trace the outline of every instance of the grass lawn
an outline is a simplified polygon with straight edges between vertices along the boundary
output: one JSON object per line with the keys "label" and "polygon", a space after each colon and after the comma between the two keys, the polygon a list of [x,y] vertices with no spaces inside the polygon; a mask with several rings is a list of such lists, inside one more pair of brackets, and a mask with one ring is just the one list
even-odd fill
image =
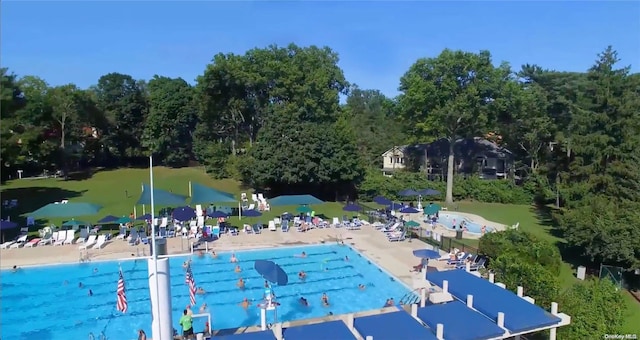
{"label": "grass lawn", "polygon": [[[3,211],[2,217],[11,216],[11,219],[23,223],[26,214],[52,202],[68,199],[72,202],[87,202],[101,205],[104,207],[97,216],[77,216],[76,219],[92,223],[109,214],[117,216],[130,215],[141,193],[141,183],[149,183],[149,169],[120,169],[100,171],[87,179],[62,181],[58,179],[20,180],[9,181],[1,187],[2,200],[19,199],[19,206],[12,210]],[[558,245],[565,241],[552,235],[550,224],[530,206],[494,204],[471,202],[456,202],[459,211],[480,215],[489,220],[509,225],[520,223],[519,228]],[[251,193],[250,189],[243,190],[237,182],[232,180],[213,180],[200,168],[171,169],[162,167],[154,167],[154,183],[157,188],[188,196],[189,192],[189,180],[233,194],[239,199],[241,192]],[[640,329],[637,322],[640,318],[640,304],[636,302],[630,294],[625,294],[631,315],[626,318],[625,329],[626,333],[640,333]],[[313,207],[318,213],[330,217],[343,216],[342,203],[329,202]],[[579,281],[573,276],[574,270],[570,264],[564,262],[559,275],[564,289]],[[266,221],[286,211],[294,212],[297,206],[288,207],[272,207],[271,212],[265,212],[262,217],[249,219],[251,221]],[[37,221],[42,225],[50,223],[61,224],[63,219]],[[477,247],[477,240],[464,240],[465,244]],[[142,206],[136,206],[138,215],[142,215]],[[237,225],[239,217],[232,217],[231,222]],[[156,206],[156,212],[162,207]]]}

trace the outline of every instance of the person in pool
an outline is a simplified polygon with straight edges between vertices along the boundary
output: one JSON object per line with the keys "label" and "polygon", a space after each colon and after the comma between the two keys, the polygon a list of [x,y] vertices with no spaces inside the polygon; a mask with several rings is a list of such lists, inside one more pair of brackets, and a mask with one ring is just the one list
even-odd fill
{"label": "person in pool", "polygon": [[241,278],[240,278],[237,283],[237,287],[242,290],[246,289],[245,288],[245,283],[243,279]]}
{"label": "person in pool", "polygon": [[237,263],[238,261],[237,257],[236,257],[235,253],[232,253],[230,260],[231,263]]}
{"label": "person in pool", "polygon": [[197,292],[195,292],[199,295],[202,295],[206,293],[206,292],[202,287],[198,287],[197,290]]}
{"label": "person in pool", "polygon": [[191,265],[191,260],[188,260],[184,262],[182,266],[182,267],[186,269],[187,268]]}
{"label": "person in pool", "polygon": [[326,307],[330,305],[329,300],[329,299],[326,293],[323,293],[321,299],[322,304]]}
{"label": "person in pool", "polygon": [[91,289],[89,289],[88,294],[88,296],[93,296],[93,293]]}
{"label": "person in pool", "polygon": [[304,272],[303,270],[299,272],[298,275],[299,279],[301,280],[305,280],[307,276],[306,272]]}
{"label": "person in pool", "polygon": [[208,307],[206,303],[203,303],[199,310],[199,313],[206,313],[208,311]]}
{"label": "person in pool", "polygon": [[138,331],[138,340],[147,340],[147,337],[145,332],[141,329],[139,330]]}
{"label": "person in pool", "polygon": [[362,284],[359,284],[358,287],[359,290],[365,290],[366,288],[366,286]]}
{"label": "person in pool", "polygon": [[389,298],[385,303],[385,306],[383,307],[391,307],[395,305],[394,299],[393,298]]}
{"label": "person in pool", "polygon": [[251,304],[251,302],[245,297],[241,303],[240,302],[240,306],[244,309],[247,310]]}
{"label": "person in pool", "polygon": [[306,252],[303,251],[301,254],[297,255],[294,256],[301,258],[306,258],[307,256]]}
{"label": "person in pool", "polygon": [[349,261],[349,257],[347,256],[345,256],[344,261],[348,262]]}
{"label": "person in pool", "polygon": [[302,297],[300,297],[299,302],[302,306],[307,307],[309,306],[308,300],[306,298]]}
{"label": "person in pool", "polygon": [[12,272],[17,272],[19,269],[15,264],[12,268]]}
{"label": "person in pool", "polygon": [[83,288],[84,286],[82,282],[79,282],[78,284],[78,288]]}
{"label": "person in pool", "polygon": [[237,274],[238,273],[242,272],[242,270],[240,266],[238,265],[237,265],[234,270]]}
{"label": "person in pool", "polygon": [[217,259],[218,257],[218,256],[215,251],[212,250],[211,254],[212,258]]}
{"label": "person in pool", "polygon": [[204,251],[200,250],[198,253],[198,257],[202,258],[202,256],[203,258],[205,254]]}

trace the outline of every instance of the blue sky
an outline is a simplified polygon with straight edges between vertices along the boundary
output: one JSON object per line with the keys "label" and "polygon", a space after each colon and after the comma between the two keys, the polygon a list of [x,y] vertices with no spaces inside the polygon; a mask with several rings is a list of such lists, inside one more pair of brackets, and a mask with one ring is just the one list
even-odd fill
{"label": "blue sky", "polygon": [[341,66],[348,80],[365,88],[376,88],[391,96],[396,96],[400,77],[417,58],[435,56],[444,48],[474,51],[490,49],[496,62],[508,61],[517,69],[524,63],[535,63],[551,69],[582,72],[592,65],[598,53],[611,44],[618,50],[623,64],[630,65],[635,73],[640,69],[640,1],[612,2],[552,2],[548,1],[472,2],[397,2],[364,1],[344,2],[325,1],[319,2],[177,2],[155,1],[136,2],[108,1],[59,2],[3,1],[1,15],[1,64],[19,75],[39,75],[53,85],[74,83],[84,88],[96,83],[101,75],[111,72],[127,73],[139,79],[149,79],[155,74],[183,78],[192,83],[218,52],[242,53],[254,47],[264,47],[270,44],[327,45],[339,53]]}

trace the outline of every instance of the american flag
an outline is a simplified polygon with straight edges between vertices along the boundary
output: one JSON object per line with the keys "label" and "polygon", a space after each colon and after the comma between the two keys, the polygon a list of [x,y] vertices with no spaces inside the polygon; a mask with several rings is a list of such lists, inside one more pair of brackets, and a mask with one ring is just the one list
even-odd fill
{"label": "american flag", "polygon": [[117,286],[117,310],[125,314],[128,308],[128,304],[125,292],[125,282],[123,276],[122,271],[120,268],[119,274],[119,278]]}
{"label": "american flag", "polygon": [[192,271],[190,266],[187,267],[185,282],[188,286],[190,295],[190,305],[195,307],[196,303],[196,285],[194,280]]}

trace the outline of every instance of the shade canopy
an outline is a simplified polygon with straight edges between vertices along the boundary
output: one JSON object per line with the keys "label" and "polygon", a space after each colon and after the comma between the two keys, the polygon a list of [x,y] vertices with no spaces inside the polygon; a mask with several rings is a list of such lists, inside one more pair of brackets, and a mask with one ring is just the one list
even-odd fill
{"label": "shade canopy", "polygon": [[440,211],[441,210],[441,206],[437,204],[431,204],[429,205],[424,207],[423,211],[425,215],[433,215]]}
{"label": "shade canopy", "polygon": [[[163,190],[155,188],[153,190],[154,204],[159,205],[167,206],[174,205],[172,206],[185,204],[186,197],[181,195],[175,194],[168,191]],[[151,204],[151,188],[147,185],[143,183],[143,190],[141,196],[137,202],[138,206],[143,204],[147,205]]]}
{"label": "shade canopy", "polygon": [[312,211],[312,209],[308,206],[306,206],[302,205],[304,206],[299,206],[296,210],[297,212],[302,213],[308,213]]}
{"label": "shade canopy", "polygon": [[98,213],[102,207],[98,205],[89,203],[68,203],[62,204],[50,203],[28,214],[28,216],[35,218],[43,218],[47,217],[51,218],[60,217],[58,218],[94,215]]}
{"label": "shade canopy", "polygon": [[417,213],[420,211],[412,207],[406,207],[401,209],[400,208],[399,212],[402,213],[408,214]]}
{"label": "shade canopy", "polygon": [[270,282],[278,285],[283,286],[288,284],[288,276],[284,270],[278,265],[272,261],[262,260],[256,260],[254,264],[254,269],[266,280]]}
{"label": "shade canopy", "polygon": [[362,209],[360,206],[356,204],[351,203],[346,205],[345,205],[342,210],[344,211],[351,212],[358,212],[362,210]]}
{"label": "shade canopy", "polygon": [[282,195],[274,198],[268,201],[270,206],[283,206],[302,205],[306,205],[321,204],[325,202],[317,198],[312,195]]}
{"label": "shade canopy", "polygon": [[395,210],[404,208],[402,203],[392,202],[386,208],[390,210]]}
{"label": "shade canopy", "polygon": [[413,255],[419,258],[434,259],[440,258],[440,256],[439,252],[434,250],[428,249],[421,249],[419,250],[415,250],[413,251]]}
{"label": "shade canopy", "polygon": [[258,217],[262,215],[262,213],[256,210],[246,210],[242,211],[242,216],[249,217]]}
{"label": "shade canopy", "polygon": [[212,211],[214,212],[207,213],[207,217],[208,216],[212,218],[225,218],[229,216],[226,212],[218,210],[216,211]]}
{"label": "shade canopy", "polygon": [[407,197],[416,196],[420,195],[416,190],[410,189],[406,189],[401,191],[397,194],[400,196]]}
{"label": "shade canopy", "polygon": [[405,223],[405,226],[409,227],[414,228],[420,227],[420,223],[417,222],[412,220],[413,221],[409,221]]}
{"label": "shade canopy", "polygon": [[423,196],[436,196],[442,194],[438,191],[433,189],[422,189],[424,190],[419,190],[418,193]]}
{"label": "shade canopy", "polygon": [[10,221],[3,220],[1,221],[0,222],[0,230],[7,230],[14,229],[18,227],[18,224],[14,222]]}
{"label": "shade canopy", "polygon": [[73,219],[68,221],[67,221],[62,224],[63,227],[73,227],[84,226],[89,225],[89,223]]}
{"label": "shade canopy", "polygon": [[191,183],[191,204],[218,203],[233,203],[237,202],[233,195],[233,194],[222,191],[212,188],[196,183]]}
{"label": "shade canopy", "polygon": [[133,219],[126,216],[123,216],[114,221],[114,223],[121,224],[125,224],[130,223],[134,221]]}
{"label": "shade canopy", "polygon": [[187,206],[183,206],[175,209],[172,212],[172,216],[175,220],[182,221],[187,221],[192,219],[196,217],[196,211],[192,208]]}
{"label": "shade canopy", "polygon": [[97,223],[103,223],[101,224],[109,223],[113,223],[120,218],[116,217],[118,216],[108,215],[97,221]]}
{"label": "shade canopy", "polygon": [[393,202],[390,200],[382,196],[377,196],[373,198],[373,201],[378,204],[383,205],[391,205]]}

